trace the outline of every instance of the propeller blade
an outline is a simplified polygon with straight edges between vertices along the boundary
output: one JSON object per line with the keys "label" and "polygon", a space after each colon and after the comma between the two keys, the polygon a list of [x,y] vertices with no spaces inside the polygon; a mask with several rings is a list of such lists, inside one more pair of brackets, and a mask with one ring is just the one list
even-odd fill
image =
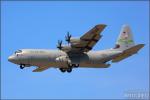
{"label": "propeller blade", "polygon": [[62,48],[62,40],[58,40],[58,43],[57,48],[61,50]]}
{"label": "propeller blade", "polygon": [[71,35],[68,31],[67,34],[65,37],[67,42],[70,43],[70,40],[72,36]]}

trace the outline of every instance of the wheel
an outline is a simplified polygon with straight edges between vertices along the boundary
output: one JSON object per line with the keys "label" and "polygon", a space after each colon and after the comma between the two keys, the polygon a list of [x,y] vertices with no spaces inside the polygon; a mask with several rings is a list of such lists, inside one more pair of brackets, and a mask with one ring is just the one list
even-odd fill
{"label": "wheel", "polygon": [[75,64],[76,69],[78,66],[79,68],[79,64]]}
{"label": "wheel", "polygon": [[70,65],[73,67],[75,67],[75,64]]}
{"label": "wheel", "polygon": [[20,65],[20,69],[23,69],[24,68],[22,64]]}
{"label": "wheel", "polygon": [[62,73],[66,72],[66,69],[62,68],[59,68],[61,72],[64,72]]}
{"label": "wheel", "polygon": [[68,67],[71,68],[73,67],[73,64],[70,63],[69,65],[68,63]]}
{"label": "wheel", "polygon": [[79,64],[72,64],[72,67],[76,67],[75,68],[79,67]]}
{"label": "wheel", "polygon": [[68,73],[72,72],[72,68],[68,68],[67,71]]}

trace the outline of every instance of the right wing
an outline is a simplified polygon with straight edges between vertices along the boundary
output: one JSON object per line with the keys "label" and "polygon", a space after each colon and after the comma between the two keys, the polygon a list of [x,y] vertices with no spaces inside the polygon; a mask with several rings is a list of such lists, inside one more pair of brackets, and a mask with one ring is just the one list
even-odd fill
{"label": "right wing", "polygon": [[80,42],[72,46],[72,50],[71,48],[72,51],[69,52],[75,51],[78,52],[87,52],[91,50],[100,39],[102,36],[101,34],[100,36],[100,34],[106,26],[107,25],[102,24],[98,24],[100,25],[97,25],[89,31],[82,36],[80,38]]}

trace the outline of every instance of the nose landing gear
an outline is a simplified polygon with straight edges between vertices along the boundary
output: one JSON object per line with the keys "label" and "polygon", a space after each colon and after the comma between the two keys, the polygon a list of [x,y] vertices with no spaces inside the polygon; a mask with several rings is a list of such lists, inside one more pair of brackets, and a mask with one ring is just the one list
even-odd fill
{"label": "nose landing gear", "polygon": [[20,69],[24,69],[25,67],[25,65],[24,64],[20,64]]}

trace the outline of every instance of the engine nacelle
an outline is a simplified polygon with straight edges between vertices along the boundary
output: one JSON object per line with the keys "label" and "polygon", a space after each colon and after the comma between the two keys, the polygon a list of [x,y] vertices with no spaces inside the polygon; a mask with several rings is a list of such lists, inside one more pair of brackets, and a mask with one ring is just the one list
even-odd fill
{"label": "engine nacelle", "polygon": [[56,58],[56,62],[65,63],[70,63],[70,59],[66,56],[61,56]]}
{"label": "engine nacelle", "polygon": [[80,38],[70,38],[70,42],[73,46],[73,44],[77,44],[80,43]]}
{"label": "engine nacelle", "polygon": [[71,50],[71,46],[69,45],[63,45],[61,50],[67,52]]}

